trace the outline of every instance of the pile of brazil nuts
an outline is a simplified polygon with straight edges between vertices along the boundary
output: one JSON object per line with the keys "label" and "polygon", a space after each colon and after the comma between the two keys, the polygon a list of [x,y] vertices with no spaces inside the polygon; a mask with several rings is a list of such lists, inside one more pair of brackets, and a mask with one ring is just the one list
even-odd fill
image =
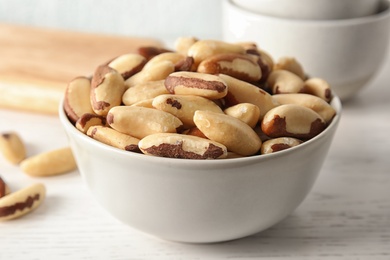
{"label": "pile of brazil nuts", "polygon": [[79,130],[92,138],[109,145],[128,151],[163,157],[193,159],[210,159],[243,157],[277,152],[300,144],[319,134],[329,125],[336,112],[329,103],[332,98],[332,91],[325,79],[308,77],[300,64],[295,58],[283,57],[276,61],[267,53],[254,43],[231,43],[214,40],[202,40],[192,37],[182,37],[177,39],[173,50],[148,46],[139,48],[137,53],[124,54],[98,66],[91,77],[80,76],[68,83],[64,100],[64,109],[69,119]]}

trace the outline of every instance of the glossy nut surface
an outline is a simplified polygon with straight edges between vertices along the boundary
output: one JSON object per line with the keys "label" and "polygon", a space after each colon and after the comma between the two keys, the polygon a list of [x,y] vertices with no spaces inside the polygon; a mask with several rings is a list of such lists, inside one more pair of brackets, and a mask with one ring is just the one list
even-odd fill
{"label": "glossy nut surface", "polygon": [[240,103],[251,103],[259,107],[260,111],[260,119],[262,119],[265,114],[271,109],[278,105],[276,101],[272,97],[269,93],[251,84],[237,79],[228,75],[220,74],[219,77],[225,81],[228,86],[228,93],[224,99],[226,102],[227,106],[231,106],[236,105]]}
{"label": "glossy nut surface", "polygon": [[122,102],[126,105],[128,106],[147,99],[151,99],[155,97],[163,94],[167,94],[169,93],[164,84],[164,80],[159,80],[157,81],[142,82],[130,88],[125,91],[122,97]]}
{"label": "glossy nut surface", "polygon": [[176,117],[169,113],[155,109],[151,108],[142,107],[134,106],[118,106],[113,108],[112,108],[107,116],[107,123],[114,129],[122,133],[141,139],[148,135],[156,133],[176,133],[178,129],[182,128],[183,123]]}
{"label": "glossy nut surface", "polygon": [[261,69],[258,63],[252,58],[248,55],[231,53],[224,53],[220,54],[214,55],[202,61],[199,65],[197,71],[202,73],[215,74],[226,74],[239,79],[250,82],[254,82],[259,81],[262,75]]}
{"label": "glossy nut surface", "polygon": [[195,72],[176,72],[169,75],[165,80],[165,86],[170,93],[172,94],[193,95],[205,97],[211,99],[218,99],[224,97],[227,93],[227,86],[225,82],[219,77],[215,75],[208,74]]}
{"label": "glossy nut surface", "polygon": [[125,80],[136,73],[142,70],[143,67],[146,63],[146,58],[139,54],[135,53],[127,53],[129,54],[124,54],[117,57],[108,63],[108,66],[114,69],[120,73],[124,79]]}
{"label": "glossy nut surface", "polygon": [[160,61],[162,62],[157,62],[151,66],[150,65],[147,69],[143,69],[139,72],[129,78],[125,81],[125,87],[128,88],[132,87],[138,84],[152,81],[156,81],[165,79],[169,74],[175,71],[175,64],[170,61]]}
{"label": "glossy nut surface", "polygon": [[309,78],[311,79],[307,79],[304,83],[305,87],[305,92],[315,96],[319,97],[329,103],[332,97],[332,91],[330,86],[328,82],[321,78]]}
{"label": "glossy nut surface", "polygon": [[326,122],[317,113],[310,109],[303,106],[292,104],[287,104],[285,105],[281,105],[268,111],[264,117],[262,122],[261,127],[264,133],[269,136],[274,138],[279,137],[292,137],[305,140],[309,139],[315,136],[324,130],[326,126]]}
{"label": "glossy nut surface", "polygon": [[91,126],[102,125],[102,126],[106,124],[106,118],[102,116],[97,115],[95,114],[87,113],[83,115],[76,121],[75,127],[79,130],[84,133],[87,133],[88,130]]}
{"label": "glossy nut surface", "polygon": [[261,147],[261,154],[267,154],[276,152],[284,150],[298,145],[302,143],[302,141],[298,139],[290,137],[278,137],[280,138],[276,138],[268,140],[264,142],[263,143]]}
{"label": "glossy nut surface", "polygon": [[224,110],[224,113],[228,115],[236,118],[242,121],[247,124],[251,127],[254,128],[258,122],[260,117],[260,111],[259,107],[253,104],[249,103],[241,103],[236,105],[235,105],[228,108]]}
{"label": "glossy nut surface", "polygon": [[194,119],[195,124],[202,132],[206,136],[211,140],[215,141],[224,145],[227,147],[228,151],[247,156],[255,154],[260,148],[262,142],[258,136],[250,126],[238,119],[224,114],[215,113],[213,112],[199,110],[195,112]]}
{"label": "glossy nut surface", "polygon": [[138,146],[139,139],[136,138],[119,132],[109,127],[99,126],[93,126],[88,129],[87,134],[89,136],[94,139],[106,144],[123,150],[130,151],[139,151]]}
{"label": "glossy nut surface", "polygon": [[199,110],[203,110],[212,111],[218,113],[223,113],[220,107],[210,100],[199,96],[187,95],[178,95],[169,94],[165,95],[161,95],[157,97],[153,100],[152,104],[155,108],[169,113],[179,118],[183,123],[184,127],[191,127],[195,126],[193,118],[195,111]]}
{"label": "glossy nut surface", "polygon": [[332,120],[336,113],[335,109],[328,103],[319,97],[308,94],[300,93],[294,94],[283,94],[273,95],[273,97],[278,103],[283,104],[294,104],[304,106],[311,109],[317,113],[328,123]]}
{"label": "glossy nut surface", "polygon": [[92,108],[95,113],[99,115],[107,115],[110,108],[120,105],[122,101],[122,96],[125,90],[124,80],[120,73],[106,65],[102,65],[97,68],[92,79],[91,88],[91,102]]}
{"label": "glossy nut surface", "polygon": [[92,108],[90,99],[91,91],[91,82],[89,78],[83,77],[77,77],[68,83],[65,91],[64,104],[64,109],[68,116],[70,120],[74,123],[85,113],[94,113]]}
{"label": "glossy nut surface", "polygon": [[162,133],[160,134],[152,134],[140,140],[139,147],[143,153],[156,156],[173,158],[192,159],[212,159],[225,158],[227,154],[227,150],[225,146],[217,142],[191,135],[173,134]]}
{"label": "glossy nut surface", "polygon": [[304,92],[304,82],[300,77],[293,73],[289,71],[285,70],[273,70],[270,74],[267,80],[267,82],[268,86],[272,89],[272,93],[274,94],[291,93],[299,93]]}
{"label": "glossy nut surface", "polygon": [[242,46],[221,41],[213,40],[200,40],[192,44],[188,51],[187,55],[194,58],[194,61],[197,66],[201,61],[202,61],[213,55],[223,53],[235,53],[244,54],[245,50]]}
{"label": "glossy nut surface", "polygon": [[307,79],[303,68],[301,64],[293,57],[280,57],[282,58],[278,59],[274,66],[274,69],[277,70],[286,70],[291,72],[298,76],[303,80]]}

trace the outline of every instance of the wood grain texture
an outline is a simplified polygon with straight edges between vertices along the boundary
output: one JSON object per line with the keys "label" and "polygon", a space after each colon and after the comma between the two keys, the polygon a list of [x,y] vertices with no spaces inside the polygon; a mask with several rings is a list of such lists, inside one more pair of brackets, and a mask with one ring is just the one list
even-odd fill
{"label": "wood grain texture", "polygon": [[95,34],[21,26],[5,24],[0,24],[0,55],[1,59],[0,68],[0,106],[39,112],[56,113],[59,101],[63,94],[66,84],[75,77],[81,75],[87,76],[91,75],[97,66],[119,55],[136,51],[139,46],[148,45],[160,46],[161,42],[152,39]]}

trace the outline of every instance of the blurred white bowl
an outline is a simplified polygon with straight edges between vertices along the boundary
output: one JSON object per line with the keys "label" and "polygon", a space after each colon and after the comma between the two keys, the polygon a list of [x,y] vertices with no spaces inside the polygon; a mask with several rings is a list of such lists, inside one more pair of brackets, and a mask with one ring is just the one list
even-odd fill
{"label": "blurred white bowl", "polygon": [[341,113],[341,104],[338,98],[334,96],[332,105],[338,112],[331,124],[319,135],[298,146],[272,154],[233,159],[205,160],[174,159],[149,156],[117,149],[97,141],[78,131],[67,118],[61,105],[59,112],[61,122],[67,134],[81,174],[95,199],[115,218],[132,227],[157,237],[174,241],[204,243],[231,240],[251,235],[266,229],[285,218],[300,204],[309,192],[321,169],[338,125]]}
{"label": "blurred white bowl", "polygon": [[381,8],[377,14],[361,18],[322,21],[316,20],[303,20],[280,18],[253,13],[236,6],[231,0],[224,0],[223,5],[223,39],[230,42],[245,41],[255,41],[261,49],[267,50],[275,59],[285,56],[293,56],[301,63],[308,74],[313,77],[321,77],[328,81],[340,99],[345,100],[353,96],[374,77],[379,70],[385,58],[389,43],[390,19],[389,0],[381,0]]}
{"label": "blurred white bowl", "polygon": [[281,17],[281,18],[304,19],[322,20],[345,19],[354,18],[372,15],[376,13],[379,6],[380,0],[232,0],[232,2],[243,9],[265,15]]}

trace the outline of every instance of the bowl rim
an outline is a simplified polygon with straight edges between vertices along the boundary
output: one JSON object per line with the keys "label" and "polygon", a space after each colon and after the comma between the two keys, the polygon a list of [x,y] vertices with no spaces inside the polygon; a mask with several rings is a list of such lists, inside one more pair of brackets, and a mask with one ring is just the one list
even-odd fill
{"label": "bowl rim", "polygon": [[320,26],[336,26],[338,27],[343,26],[347,26],[363,24],[367,24],[372,22],[376,22],[390,17],[390,0],[381,0],[380,3],[379,11],[373,15],[343,19],[323,20],[301,19],[295,19],[274,16],[263,14],[257,13],[240,7],[231,0],[224,0],[224,4],[226,8],[228,7],[232,9],[237,12],[240,12],[251,19],[258,19],[283,22],[295,25]]}
{"label": "bowl rim", "polygon": [[342,104],[340,98],[334,94],[331,103],[332,107],[336,110],[336,114],[329,125],[321,133],[307,141],[297,146],[273,153],[267,154],[249,156],[245,157],[208,160],[197,160],[191,159],[171,158],[161,157],[145,155],[145,154],[122,150],[118,148],[108,145],[93,139],[80,131],[70,122],[64,110],[63,106],[65,97],[62,98],[59,105],[59,112],[58,112],[60,121],[67,134],[71,133],[84,141],[96,146],[100,149],[123,156],[131,156],[138,160],[147,160],[154,163],[172,164],[171,163],[187,165],[193,165],[197,166],[201,165],[206,167],[211,166],[217,166],[233,164],[247,164],[256,163],[274,158],[283,157],[295,152],[296,149],[302,149],[307,146],[322,139],[326,135],[333,129],[337,127],[341,117],[342,111]]}

